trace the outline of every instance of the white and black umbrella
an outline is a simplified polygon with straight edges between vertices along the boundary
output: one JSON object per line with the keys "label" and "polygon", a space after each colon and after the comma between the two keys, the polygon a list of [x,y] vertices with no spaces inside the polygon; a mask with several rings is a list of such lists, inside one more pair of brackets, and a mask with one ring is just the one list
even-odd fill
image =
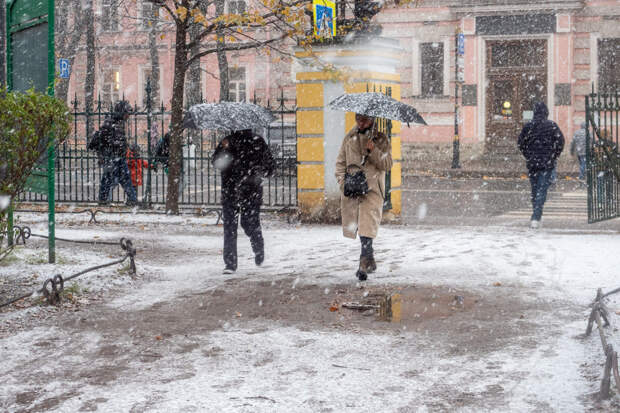
{"label": "white and black umbrella", "polygon": [[184,118],[183,124],[184,128],[214,130],[226,130],[233,131],[266,127],[275,120],[270,110],[254,104],[242,102],[218,102],[220,103],[201,104],[197,104],[190,107]]}
{"label": "white and black umbrella", "polygon": [[427,124],[416,109],[411,106],[396,100],[382,93],[370,92],[363,93],[345,94],[340,96],[329,103],[329,108],[336,110],[340,110],[352,112],[373,117],[384,118],[408,123],[413,122],[425,125]]}

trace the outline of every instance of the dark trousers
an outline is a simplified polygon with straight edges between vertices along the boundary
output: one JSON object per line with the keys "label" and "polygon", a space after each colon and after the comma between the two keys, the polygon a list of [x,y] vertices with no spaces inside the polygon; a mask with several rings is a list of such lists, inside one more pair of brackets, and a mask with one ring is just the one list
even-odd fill
{"label": "dark trousers", "polygon": [[118,157],[116,158],[105,159],[103,167],[103,173],[101,179],[99,194],[99,201],[103,202],[108,201],[111,191],[116,185],[120,183],[126,194],[128,202],[137,202],[137,196],[136,191],[132,184],[129,170],[126,159],[123,157]]}
{"label": "dark trousers", "polygon": [[583,179],[585,178],[586,162],[586,155],[578,155],[579,167],[579,179]]}
{"label": "dark trousers", "polygon": [[546,200],[548,189],[551,183],[552,170],[542,170],[538,171],[529,171],[529,177],[531,185],[531,199],[533,210],[531,220],[540,221],[543,211],[543,207]]}
{"label": "dark trousers", "polygon": [[224,260],[226,267],[237,269],[237,233],[240,215],[240,224],[245,233],[250,239],[251,246],[255,255],[259,255],[264,254],[264,241],[260,224],[260,208],[262,204],[262,187],[257,185],[246,185],[230,191],[226,191],[222,193],[224,236]]}

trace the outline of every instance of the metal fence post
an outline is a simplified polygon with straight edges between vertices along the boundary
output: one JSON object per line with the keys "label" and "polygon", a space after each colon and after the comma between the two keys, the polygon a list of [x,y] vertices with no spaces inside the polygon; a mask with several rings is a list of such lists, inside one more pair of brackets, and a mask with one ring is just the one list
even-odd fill
{"label": "metal fence post", "polygon": [[147,80],[146,90],[147,98],[146,104],[147,114],[147,157],[148,161],[147,168],[146,196],[145,204],[149,207],[151,206],[151,166],[153,161],[152,156],[151,143],[152,135],[151,137],[152,115],[152,104],[151,100],[152,98],[151,94],[152,90],[151,88],[150,77],[148,77]]}

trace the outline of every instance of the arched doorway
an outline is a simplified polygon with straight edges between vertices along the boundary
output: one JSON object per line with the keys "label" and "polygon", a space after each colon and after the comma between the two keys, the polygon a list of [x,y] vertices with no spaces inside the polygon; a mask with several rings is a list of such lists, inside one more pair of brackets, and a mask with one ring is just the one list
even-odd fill
{"label": "arched doorway", "polygon": [[488,84],[486,95],[486,134],[485,149],[486,153],[496,155],[517,155],[517,139],[524,124],[532,118],[534,105],[538,100],[547,103],[547,41],[543,39],[528,39],[526,40],[499,40],[487,41],[486,68]]}

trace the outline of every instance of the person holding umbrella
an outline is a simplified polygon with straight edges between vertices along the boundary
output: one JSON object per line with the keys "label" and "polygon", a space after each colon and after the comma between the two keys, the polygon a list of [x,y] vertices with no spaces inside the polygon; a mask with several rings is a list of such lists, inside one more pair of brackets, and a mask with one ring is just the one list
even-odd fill
{"label": "person holding umbrella", "polygon": [[341,212],[343,232],[344,237],[355,239],[358,233],[361,241],[361,250],[359,266],[356,275],[359,280],[363,281],[367,279],[367,274],[376,271],[376,265],[373,252],[373,239],[376,238],[381,220],[385,195],[385,175],[392,167],[391,145],[385,134],[378,132],[374,117],[359,114],[355,114],[356,125],[344,138],[336,161],[335,175],[341,190]]}
{"label": "person holding umbrella", "polygon": [[262,137],[254,134],[251,129],[247,129],[234,132],[223,139],[218,145],[213,155],[213,163],[216,168],[221,170],[222,182],[221,190],[223,213],[224,235],[224,245],[223,256],[225,264],[224,274],[229,274],[235,272],[237,268],[237,233],[240,215],[240,223],[245,233],[250,239],[251,246],[255,256],[255,265],[260,266],[264,260],[264,242],[260,222],[260,210],[263,194],[262,179],[273,174],[275,167],[275,162],[267,144]]}
{"label": "person holding umbrella", "polygon": [[275,167],[275,162],[267,144],[263,138],[253,133],[252,129],[258,127],[268,127],[275,119],[272,113],[266,108],[246,102],[221,102],[208,104],[199,104],[191,106],[185,115],[183,123],[184,128],[233,131],[219,143],[212,156],[212,162],[215,168],[221,170],[222,184],[221,188],[224,229],[224,243],[223,256],[225,264],[224,274],[234,273],[237,268],[237,232],[240,216],[242,229],[250,239],[255,258],[256,265],[260,266],[264,260],[264,241],[260,224],[260,208],[262,204],[262,179],[273,174]]}

